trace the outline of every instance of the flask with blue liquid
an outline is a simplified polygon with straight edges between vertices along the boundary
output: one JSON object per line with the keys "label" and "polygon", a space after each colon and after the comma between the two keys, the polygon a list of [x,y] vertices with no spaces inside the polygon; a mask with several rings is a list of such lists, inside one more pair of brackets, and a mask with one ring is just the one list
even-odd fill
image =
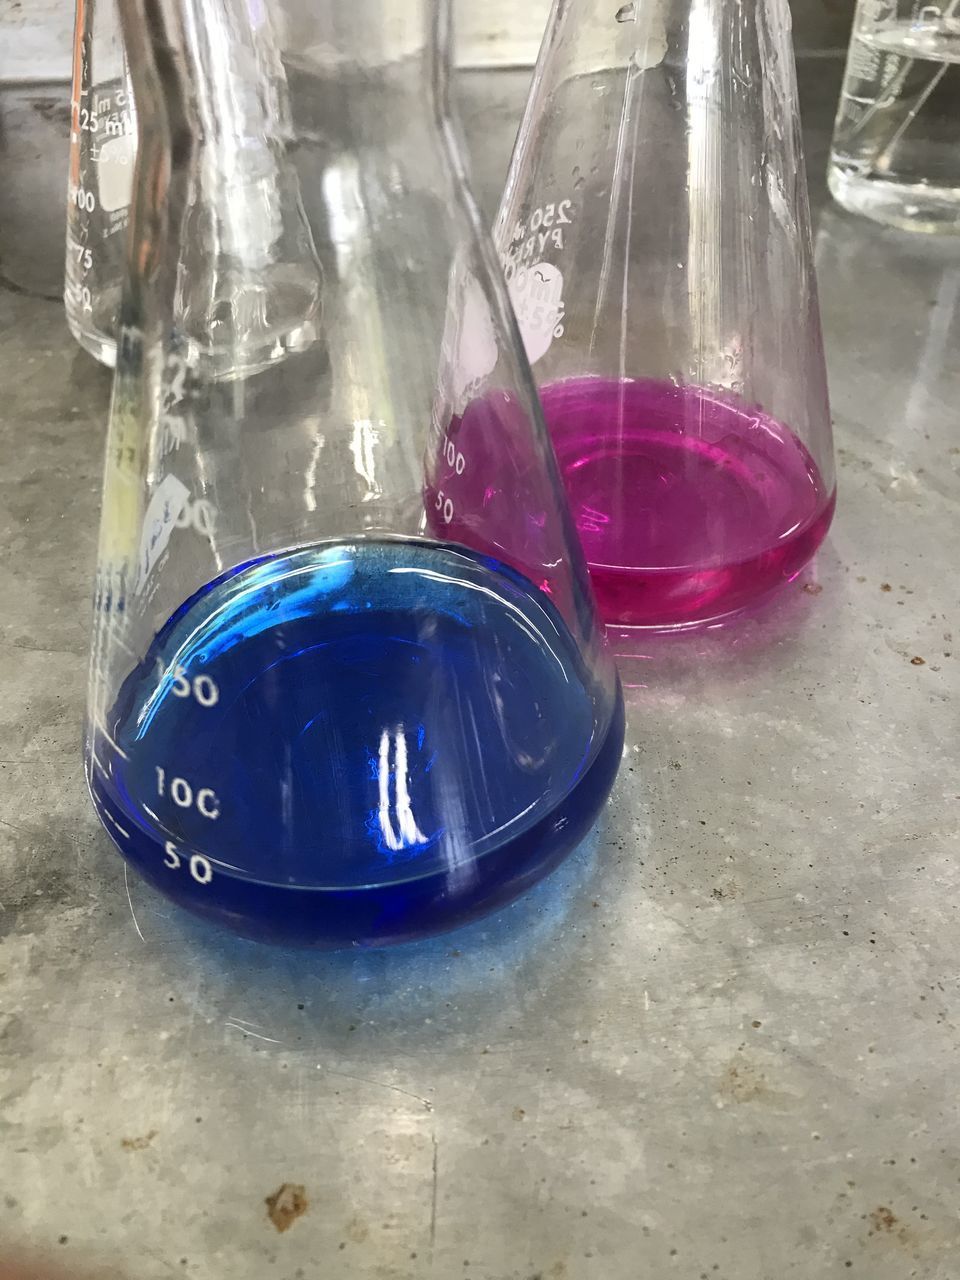
{"label": "flask with blue liquid", "polygon": [[86,746],[87,775],[99,817],[126,861],[154,886],[193,911],[257,939],[328,947],[390,943],[447,929],[509,901],[551,870],[585,835],[606,798],[622,754],[623,706],[512,313],[466,180],[447,103],[447,26],[444,0],[360,0],[355,4],[186,0],[120,0],[141,132],[106,463]]}

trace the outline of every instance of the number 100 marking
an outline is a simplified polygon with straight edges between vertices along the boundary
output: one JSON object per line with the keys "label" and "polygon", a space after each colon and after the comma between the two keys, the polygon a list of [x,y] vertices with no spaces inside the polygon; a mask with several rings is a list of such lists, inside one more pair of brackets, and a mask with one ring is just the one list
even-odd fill
{"label": "number 100 marking", "polygon": [[448,465],[454,470],[456,475],[460,476],[464,473],[466,462],[464,455],[455,445],[453,441],[448,438],[443,441],[443,454]]}
{"label": "number 100 marking", "polygon": [[168,789],[165,769],[156,765],[155,770],[157,777],[157,796],[164,797],[168,792],[176,806],[182,809],[195,808],[205,819],[216,820],[221,815],[218,797],[211,788],[203,787],[195,790],[188,781],[178,776],[171,778]]}

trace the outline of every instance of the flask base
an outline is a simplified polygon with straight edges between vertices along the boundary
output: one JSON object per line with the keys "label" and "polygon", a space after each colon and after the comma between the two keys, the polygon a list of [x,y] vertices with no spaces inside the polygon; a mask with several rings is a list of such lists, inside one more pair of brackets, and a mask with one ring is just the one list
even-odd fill
{"label": "flask base", "polygon": [[806,447],[790,429],[725,391],[656,380],[589,377],[565,380],[542,387],[541,396],[576,525],[582,540],[601,616],[607,625],[668,631],[709,624],[759,605],[800,572],[825,537],[836,503]]}
{"label": "flask base", "polygon": [[332,948],[397,942],[446,931],[509,902],[553,869],[585,837],[605,799],[619,765],[624,731],[622,696],[597,688],[551,599],[503,564],[450,545],[400,538],[327,543],[265,558],[233,570],[189,599],[158,634],[144,660],[127,678],[105,722],[88,733],[88,775],[96,810],[122,855],[155,887],[182,906],[247,936],[284,944]]}
{"label": "flask base", "polygon": [[946,187],[923,183],[909,183],[868,176],[831,163],[828,172],[828,187],[836,202],[850,212],[896,229],[931,234],[960,234],[960,187]]}
{"label": "flask base", "polygon": [[116,341],[115,337],[89,327],[75,317],[68,306],[66,310],[66,319],[71,333],[78,345],[106,368],[113,369],[116,364]]}

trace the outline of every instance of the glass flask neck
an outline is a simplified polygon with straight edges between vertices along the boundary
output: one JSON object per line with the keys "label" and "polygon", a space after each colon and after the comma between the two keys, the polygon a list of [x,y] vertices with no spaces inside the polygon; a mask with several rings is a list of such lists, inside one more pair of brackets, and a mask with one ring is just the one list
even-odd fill
{"label": "glass flask neck", "polygon": [[685,46],[687,63],[677,71],[689,77],[690,72],[718,70],[721,51],[731,50],[735,61],[739,45],[738,32],[757,29],[768,41],[772,32],[790,33],[791,20],[788,0],[759,0],[747,6],[740,0],[626,0],[617,7],[615,0],[555,0],[542,43],[538,67],[548,58],[555,74],[563,64],[568,74],[583,74],[622,67],[637,72],[671,62],[669,47]]}
{"label": "glass flask neck", "polygon": [[428,189],[446,168],[455,181],[463,181],[448,105],[450,26],[447,0],[361,0],[357,6],[303,5],[294,0],[252,5],[246,0],[224,0],[212,7],[200,0],[121,0],[135,93],[146,105],[142,120],[138,185],[123,327],[153,343],[171,314],[187,355],[205,361],[215,376],[245,374],[316,341],[322,319],[324,269],[315,246],[317,227],[310,222],[318,198],[300,193],[298,148],[305,145],[329,157],[330,201],[349,216],[353,201],[379,198],[355,185],[361,169],[388,200],[401,166],[407,170],[402,185]]}
{"label": "glass flask neck", "polygon": [[438,6],[434,0],[361,0],[348,6],[333,4],[302,6],[287,0],[280,0],[276,7],[283,12],[284,42],[289,51],[295,51],[299,62],[314,69],[361,70],[374,71],[411,58],[428,55],[433,33],[432,29]]}
{"label": "glass flask neck", "polygon": [[304,124],[291,118],[291,83],[308,80],[312,116],[335,146],[338,134],[349,133],[352,148],[360,137],[367,148],[389,148],[391,139],[419,130],[438,131],[457,146],[450,120],[449,79],[451,44],[450,0],[359,0],[355,5],[302,5],[296,0],[273,0],[254,6],[246,0],[224,0],[213,8],[202,0],[118,0],[134,94],[144,107],[140,123],[139,185],[145,197],[137,202],[139,224],[130,276],[151,276],[168,231],[185,225],[188,205],[208,188],[224,189],[230,179],[265,179],[268,159],[293,145]]}
{"label": "glass flask neck", "polygon": [[451,55],[450,0],[358,0],[350,5],[302,5],[293,0],[269,0],[263,5],[252,5],[246,0],[224,0],[213,9],[203,0],[118,0],[135,86],[146,96],[159,87],[168,97],[180,79],[184,109],[206,133],[217,135],[218,119],[235,114],[237,104],[223,98],[226,71],[232,73],[231,86],[242,82],[257,90],[241,108],[252,113],[257,106],[282,128],[284,108],[276,99],[275,86],[283,81],[283,66],[320,76],[333,72],[348,82],[355,77],[375,78],[418,62],[421,80],[437,113],[446,114],[448,107],[448,72]]}

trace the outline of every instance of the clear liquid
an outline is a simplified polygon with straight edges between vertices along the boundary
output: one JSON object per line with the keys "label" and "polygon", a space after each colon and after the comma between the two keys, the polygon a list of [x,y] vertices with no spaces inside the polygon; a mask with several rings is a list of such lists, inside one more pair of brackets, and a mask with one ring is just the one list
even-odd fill
{"label": "clear liquid", "polygon": [[276,942],[328,946],[392,942],[445,930],[511,900],[553,868],[584,837],[609,792],[619,761],[623,735],[623,705],[598,692],[562,619],[546,595],[498,562],[449,545],[397,539],[323,544],[240,566],[195,595],[172,617],[124,684],[103,730],[92,732],[88,769],[94,801],[109,833],[129,863],[171,899],[244,934]]}
{"label": "clear liquid", "polygon": [[830,188],[837,201],[853,211],[903,228],[933,231],[960,230],[960,17],[926,18],[930,8],[919,10],[916,19],[862,26],[853,36],[840,100],[828,175]]}
{"label": "clear liquid", "polygon": [[584,378],[560,381],[541,388],[541,398],[576,525],[583,545],[602,618],[617,625],[669,629],[714,620],[760,603],[799,572],[820,545],[832,520],[834,501],[808,451],[792,431],[768,417],[713,393],[660,381]]}

